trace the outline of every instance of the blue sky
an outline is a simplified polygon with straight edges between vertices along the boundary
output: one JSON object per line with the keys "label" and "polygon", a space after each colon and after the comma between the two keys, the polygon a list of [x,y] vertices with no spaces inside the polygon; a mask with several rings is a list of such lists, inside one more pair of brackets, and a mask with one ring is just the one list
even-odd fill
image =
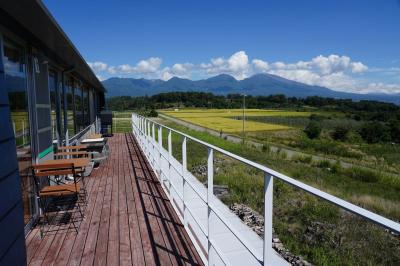
{"label": "blue sky", "polygon": [[174,76],[195,79],[204,78],[222,73],[230,74],[240,80],[257,73],[271,73],[305,83],[326,86],[337,90],[361,92],[400,92],[400,0],[372,0],[298,1],[294,0],[268,1],[174,1],[120,1],[58,1],[44,0],[45,4],[61,26],[99,77],[103,79],[113,76],[156,78],[168,79]]}

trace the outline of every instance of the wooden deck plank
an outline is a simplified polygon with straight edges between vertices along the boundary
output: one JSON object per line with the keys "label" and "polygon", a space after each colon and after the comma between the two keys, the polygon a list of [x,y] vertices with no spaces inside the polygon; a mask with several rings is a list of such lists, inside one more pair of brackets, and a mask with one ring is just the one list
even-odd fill
{"label": "wooden deck plank", "polygon": [[138,166],[138,156],[134,156],[135,150],[134,152],[132,137],[127,135],[127,144],[129,152],[130,168],[131,186],[133,191],[133,195],[136,209],[136,212],[139,230],[141,238],[141,244],[143,249],[143,253],[146,265],[155,265],[160,264],[158,256],[156,256],[156,251],[153,239],[153,235],[149,234],[149,228],[150,226],[144,215],[144,209],[143,200],[138,189],[137,180],[136,166]]}
{"label": "wooden deck plank", "polygon": [[113,167],[108,167],[106,175],[107,180],[103,202],[101,219],[99,229],[98,237],[97,242],[94,259],[94,265],[106,265],[107,261],[108,234],[109,228],[110,217],[111,205],[110,206],[111,198],[111,192],[113,184],[111,176],[113,171]]}
{"label": "wooden deck plank", "polygon": [[99,227],[101,218],[102,210],[104,196],[106,183],[107,180],[103,175],[100,180],[100,184],[98,190],[96,201],[94,205],[94,208],[89,226],[81,260],[80,265],[89,265],[93,264],[94,256],[97,240]]}
{"label": "wooden deck plank", "polygon": [[108,159],[102,163],[98,169],[94,169],[87,182],[88,194],[88,204],[85,211],[85,217],[80,226],[78,235],[70,230],[63,233],[59,232],[42,240],[36,228],[26,238],[28,261],[35,265],[160,265],[181,265],[185,264],[202,265],[200,258],[185,230],[144,155],[132,134],[115,134],[108,142],[110,149],[110,154]]}
{"label": "wooden deck plank", "polygon": [[[142,204],[144,205],[143,212],[144,217],[145,215],[146,224],[149,224],[150,234],[152,236],[152,245],[154,246],[153,251],[155,251],[157,264],[168,265],[172,264],[170,256],[165,247],[165,242],[158,221],[152,216],[147,215],[146,211],[154,212],[152,202],[152,198],[146,193],[142,193],[147,191],[148,182],[153,182],[152,180],[148,180],[140,163],[140,158],[136,163],[137,165],[135,166],[136,180],[139,194],[141,198]],[[136,149],[135,156],[137,156]]]}
{"label": "wooden deck plank", "polygon": [[[125,181],[125,177],[130,174],[129,173],[128,163],[129,165],[128,157],[128,153],[125,145],[121,145],[120,158],[120,169],[122,169],[119,174],[118,178],[119,184],[119,201],[120,231],[119,229],[120,237],[119,236],[120,244],[120,265],[132,265],[132,255],[131,248],[130,231],[128,214],[127,199],[127,190]],[[127,143],[124,135],[121,140],[122,142]]]}
{"label": "wooden deck plank", "polygon": [[[62,266],[67,264],[77,235],[75,231],[69,231],[66,235],[63,242],[62,246],[57,254],[56,253],[57,257],[55,258],[54,265],[62,265]],[[88,195],[87,201],[88,199],[88,204],[85,208],[85,214],[87,217],[87,208],[91,206],[92,205],[91,201],[96,197],[97,193],[98,177],[102,170],[103,169],[95,169],[92,173],[91,178],[86,182],[86,186]],[[81,228],[82,222],[79,229],[80,230]]]}
{"label": "wooden deck plank", "polygon": [[[196,261],[201,261],[200,257],[196,257],[197,253],[193,255],[193,250],[186,245],[181,245],[183,239],[187,241],[182,233],[184,229],[183,225],[174,221],[179,221],[179,219],[162,189],[160,182],[148,182],[148,189],[147,193],[153,197],[153,209],[156,210],[153,215],[163,218],[158,218],[160,225],[163,229],[162,231],[166,242],[169,242],[167,246],[171,248],[170,255],[178,264],[196,264]],[[152,170],[147,160],[141,159],[142,166],[148,176],[148,179],[157,180],[155,173]],[[168,204],[171,208],[166,207]]]}
{"label": "wooden deck plank", "polygon": [[[139,158],[139,163],[143,171],[144,179],[141,183],[143,184],[142,189],[143,193],[145,193],[143,197],[149,199],[149,207],[146,208],[147,215],[150,220],[154,220],[157,222],[159,229],[159,233],[162,238],[164,244],[162,245],[164,253],[165,251],[168,255],[170,260],[168,263],[175,265],[179,263],[178,262],[173,254],[176,252],[176,247],[173,245],[171,245],[170,237],[168,233],[167,234],[165,229],[166,225],[162,218],[159,218],[164,216],[160,211],[158,204],[156,202],[156,197],[160,197],[160,195],[154,195],[151,191],[151,187],[154,183],[154,179],[155,177],[150,174],[145,167],[144,158]],[[157,215],[148,215],[148,212],[156,214]]]}
{"label": "wooden deck plank", "polygon": [[[131,253],[132,261],[136,262],[138,266],[139,265],[144,265],[145,263],[142,243],[144,242],[144,238],[146,238],[146,234],[142,237],[140,233],[140,228],[138,220],[135,199],[133,194],[132,181],[134,179],[131,161],[130,162],[129,155],[129,151],[127,146],[125,146],[127,167],[127,172],[125,176],[126,195],[128,216],[129,228],[129,236],[131,240]],[[142,241],[135,241],[135,239],[142,239]],[[128,141],[127,135],[125,136],[127,141]],[[148,238],[145,240],[148,241]]]}
{"label": "wooden deck plank", "polygon": [[80,263],[86,240],[91,220],[94,210],[94,206],[100,193],[100,186],[101,178],[98,178],[94,177],[96,178],[95,182],[96,182],[97,189],[95,191],[96,194],[94,198],[93,196],[88,203],[87,208],[85,219],[83,221],[80,226],[78,234],[76,236],[70,255],[68,261],[68,265],[80,265]]}
{"label": "wooden deck plank", "polygon": [[118,149],[118,151],[114,153],[113,157],[114,155],[112,166],[114,168],[112,176],[112,180],[113,184],[112,188],[111,205],[110,219],[109,232],[108,244],[107,263],[109,265],[118,265],[119,261],[119,221],[118,210],[119,188],[118,184],[119,164],[118,165],[119,158],[116,156],[120,150],[120,145],[123,145],[120,141],[120,135],[116,135],[113,140],[114,140],[116,145],[114,149]]}

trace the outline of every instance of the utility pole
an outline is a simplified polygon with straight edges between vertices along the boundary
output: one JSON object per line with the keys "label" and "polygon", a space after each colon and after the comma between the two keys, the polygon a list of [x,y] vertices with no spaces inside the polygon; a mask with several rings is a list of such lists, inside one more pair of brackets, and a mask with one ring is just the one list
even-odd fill
{"label": "utility pole", "polygon": [[242,131],[243,143],[244,145],[245,139],[245,99],[246,95],[244,93],[243,96],[243,108],[242,123],[243,127]]}

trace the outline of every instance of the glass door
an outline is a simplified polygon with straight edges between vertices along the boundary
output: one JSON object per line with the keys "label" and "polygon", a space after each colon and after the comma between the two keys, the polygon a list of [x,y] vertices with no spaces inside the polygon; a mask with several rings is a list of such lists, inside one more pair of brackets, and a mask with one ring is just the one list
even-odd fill
{"label": "glass door", "polygon": [[8,93],[9,103],[14,133],[15,137],[19,172],[21,179],[25,226],[35,218],[37,212],[36,209],[34,186],[30,168],[32,161],[31,145],[30,126],[28,107],[27,80],[26,61],[24,49],[16,43],[4,37],[3,42],[3,58],[5,77],[5,88]]}

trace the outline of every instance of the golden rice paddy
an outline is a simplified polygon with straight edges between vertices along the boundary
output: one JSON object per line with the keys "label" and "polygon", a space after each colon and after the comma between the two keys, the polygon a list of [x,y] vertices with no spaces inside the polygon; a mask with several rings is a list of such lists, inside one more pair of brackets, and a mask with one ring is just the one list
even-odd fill
{"label": "golden rice paddy", "polygon": [[[194,124],[207,128],[228,133],[240,133],[243,129],[243,121],[242,123],[243,109],[177,109],[175,110],[162,110],[161,113]],[[253,109],[245,109],[245,117],[256,116],[309,116],[311,112],[301,112],[277,110]],[[245,121],[245,131],[248,132],[264,131],[283,130],[292,129],[288,126],[252,121]]]}

